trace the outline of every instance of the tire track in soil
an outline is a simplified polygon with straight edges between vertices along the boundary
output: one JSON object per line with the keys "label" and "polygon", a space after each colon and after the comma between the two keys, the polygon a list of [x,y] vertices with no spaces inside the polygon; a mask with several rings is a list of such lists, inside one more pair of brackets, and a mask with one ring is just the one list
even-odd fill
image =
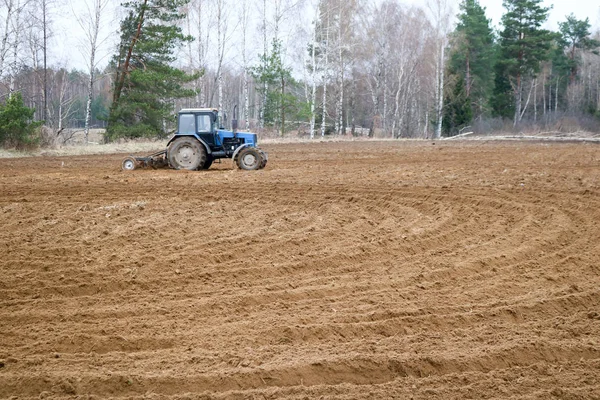
{"label": "tire track in soil", "polygon": [[[598,392],[598,336],[600,329],[598,282],[600,192],[596,173],[599,159],[595,148],[581,145],[459,144],[432,146],[380,142],[273,146],[272,164],[254,175],[219,167],[206,173],[155,171],[115,172],[119,156],[43,159],[36,168],[23,168],[24,160],[0,161],[0,185],[9,188],[0,195],[0,274],[0,315],[4,333],[0,350],[0,397],[70,397],[87,394],[103,398],[185,397],[192,394],[209,398],[326,396],[332,398],[387,397],[402,393],[417,398],[511,397],[528,398],[581,394]],[[69,168],[56,170],[55,164],[65,161]]]}

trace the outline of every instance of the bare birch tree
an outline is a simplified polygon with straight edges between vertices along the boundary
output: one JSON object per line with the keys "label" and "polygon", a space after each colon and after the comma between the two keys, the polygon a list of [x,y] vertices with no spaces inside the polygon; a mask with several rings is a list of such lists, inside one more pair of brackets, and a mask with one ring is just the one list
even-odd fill
{"label": "bare birch tree", "polygon": [[321,0],[318,0],[315,9],[315,16],[313,21],[314,27],[313,25],[311,44],[310,48],[311,50],[311,82],[310,105],[310,138],[314,139],[315,135],[316,115],[315,110],[316,106],[317,82],[317,49],[318,45],[317,40],[317,34],[319,27],[320,20],[319,16],[321,8]]}
{"label": "bare birch tree", "polygon": [[85,11],[81,14],[73,12],[74,16],[81,28],[85,38],[83,44],[82,53],[89,59],[88,68],[89,77],[88,84],[88,89],[85,114],[84,139],[87,145],[89,141],[89,134],[91,118],[91,109],[93,98],[93,93],[95,78],[95,73],[98,64],[97,51],[103,40],[99,40],[99,33],[101,28],[102,16],[108,5],[110,0],[91,0],[91,2],[84,2]]}
{"label": "bare birch tree", "polygon": [[[217,0],[216,4],[217,10],[216,9],[217,27],[217,72],[216,76],[218,91],[218,98],[219,96],[218,105],[219,113],[223,113],[223,64],[225,53],[225,48],[227,41],[227,32],[228,28],[227,13],[227,6],[225,0]],[[211,104],[214,94],[214,89],[211,97]]]}
{"label": "bare birch tree", "polygon": [[447,0],[428,0],[427,6],[431,14],[435,28],[436,41],[435,68],[435,102],[436,124],[434,135],[434,139],[439,139],[441,135],[443,121],[444,107],[444,89],[445,67],[445,50],[447,46],[451,14],[451,8]]}
{"label": "bare birch tree", "polygon": [[372,109],[369,124],[369,137],[373,137],[377,130],[381,128],[382,117],[381,108],[383,101],[383,92],[387,63],[387,58],[390,54],[389,48],[389,38],[385,29],[389,24],[390,16],[387,9],[395,3],[390,1],[386,1],[381,4],[366,11],[362,19],[363,31],[361,34],[363,39],[362,46],[362,51],[364,59],[363,68],[367,68],[368,77],[366,81],[372,104]]}
{"label": "bare birch tree", "polygon": [[14,0],[4,0],[3,2],[6,9],[6,13],[4,26],[2,26],[3,31],[0,44],[0,79],[2,76],[4,71],[4,67],[7,54],[9,50],[9,45],[8,41],[11,31],[10,27],[11,21],[13,15],[14,7]]}
{"label": "bare birch tree", "polygon": [[39,0],[39,7],[41,11],[41,22],[42,38],[43,72],[43,119],[46,120],[48,112],[48,43],[51,34],[50,27],[51,23],[50,14],[50,10],[53,0]]}
{"label": "bare birch tree", "polygon": [[[263,0],[262,13],[262,24],[261,24],[263,48],[263,67],[266,71],[267,67],[268,50],[267,29],[267,1]],[[259,115],[259,120],[260,128],[264,130],[265,124],[265,110],[267,103],[268,84],[266,80],[263,83],[261,105]]]}
{"label": "bare birch tree", "polygon": [[326,22],[324,27],[325,35],[325,39],[322,45],[322,50],[324,57],[324,62],[322,68],[322,80],[323,84],[322,109],[321,134],[321,138],[325,136],[326,128],[327,106],[327,93],[328,81],[329,59],[329,48],[330,26],[330,5],[328,1],[326,1],[325,20]]}
{"label": "bare birch tree", "polygon": [[394,89],[394,106],[391,131],[392,137],[397,138],[401,137],[405,122],[411,111],[418,113],[418,111],[410,109],[412,105],[419,103],[417,97],[419,85],[416,72],[420,61],[425,58],[424,49],[426,30],[424,19],[419,11],[412,9],[397,13],[392,23],[398,30],[391,32],[393,36],[392,43],[394,57],[391,61],[392,68],[391,75],[395,76]]}
{"label": "bare birch tree", "polygon": [[241,23],[242,31],[242,51],[243,85],[244,109],[243,111],[244,127],[247,131],[250,128],[249,123],[250,96],[249,91],[249,68],[247,52],[247,39],[249,23],[249,12],[247,0],[243,0],[242,5]]}
{"label": "bare birch tree", "polygon": [[337,9],[337,39],[336,43],[337,63],[336,79],[338,88],[337,89],[336,113],[335,130],[337,134],[344,134],[345,130],[344,111],[346,70],[351,61],[350,57],[353,52],[354,45],[352,42],[354,34],[353,29],[354,25],[353,21],[357,6],[356,0],[338,0]]}
{"label": "bare birch tree", "polygon": [[199,71],[201,76],[194,82],[194,88],[197,92],[197,103],[202,106],[207,106],[208,96],[207,79],[210,45],[212,38],[214,20],[210,4],[207,0],[192,0],[189,6],[187,16],[188,30],[189,34],[195,37],[196,43],[196,53],[194,57],[191,42],[188,49],[190,61],[190,67]]}
{"label": "bare birch tree", "polygon": [[[18,73],[20,56],[19,58],[20,50],[20,46],[23,39],[21,35],[25,28],[21,16],[30,2],[29,0],[15,0],[11,25],[12,36],[12,61],[10,83],[10,92],[11,94],[16,91],[16,76]],[[31,22],[29,24],[29,29],[32,33],[35,28],[35,24]],[[34,62],[33,64],[36,69],[38,64]],[[37,48],[33,50],[37,52]]]}
{"label": "bare birch tree", "polygon": [[[48,71],[52,84],[48,91],[51,96],[51,106],[48,107],[46,125],[51,127],[55,138],[61,137],[66,127],[65,122],[69,120],[72,115],[76,98],[72,89],[73,83],[69,76],[69,74],[63,67],[56,72]],[[63,137],[63,144],[71,138],[71,136]]]}

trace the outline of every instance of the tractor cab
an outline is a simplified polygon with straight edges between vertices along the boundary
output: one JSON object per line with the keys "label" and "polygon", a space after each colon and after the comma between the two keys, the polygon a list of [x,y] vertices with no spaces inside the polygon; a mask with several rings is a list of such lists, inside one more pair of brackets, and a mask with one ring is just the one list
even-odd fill
{"label": "tractor cab", "polygon": [[178,114],[178,129],[174,136],[193,136],[204,142],[211,148],[212,148],[216,145],[215,134],[218,123],[218,111],[214,109],[183,109]]}

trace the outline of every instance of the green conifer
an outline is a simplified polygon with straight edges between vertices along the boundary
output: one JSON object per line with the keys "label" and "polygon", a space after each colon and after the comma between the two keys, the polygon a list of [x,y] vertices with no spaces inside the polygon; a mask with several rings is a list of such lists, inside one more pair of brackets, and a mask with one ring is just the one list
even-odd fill
{"label": "green conifer", "polygon": [[190,0],[144,0],[128,2],[122,5],[127,9],[127,15],[121,23],[121,38],[117,54],[113,58],[112,63],[115,73],[113,100],[110,110],[107,139],[160,136],[164,134],[165,122],[173,118],[173,99],[191,97],[196,93],[192,90],[185,88],[184,84],[198,78],[198,74],[192,75],[172,66],[175,59],[173,52],[184,43],[192,41],[192,37],[184,35],[176,23],[185,16],[178,11]]}
{"label": "green conifer", "polygon": [[[490,22],[485,14],[485,10],[477,0],[463,0],[460,6],[461,12],[458,16],[458,24],[452,38],[453,47],[451,51],[449,70],[450,75],[458,75],[456,82],[460,82],[465,87],[461,90],[456,88],[453,93],[463,93],[463,99],[470,104],[460,107],[464,109],[468,108],[474,111],[474,116],[479,117],[487,112],[489,100],[491,94],[493,78],[494,50],[494,37]],[[459,99],[451,99],[455,101]]]}
{"label": "green conifer", "polygon": [[506,11],[502,18],[503,29],[500,35],[500,48],[498,64],[495,70],[503,75],[496,78],[495,93],[497,97],[494,104],[496,115],[507,115],[506,105],[505,101],[509,85],[512,92],[514,108],[514,126],[518,124],[521,118],[522,112],[523,84],[524,79],[533,77],[539,71],[541,62],[548,59],[552,42],[555,35],[549,31],[540,28],[547,19],[549,9],[541,6],[542,0],[504,0],[503,5]]}

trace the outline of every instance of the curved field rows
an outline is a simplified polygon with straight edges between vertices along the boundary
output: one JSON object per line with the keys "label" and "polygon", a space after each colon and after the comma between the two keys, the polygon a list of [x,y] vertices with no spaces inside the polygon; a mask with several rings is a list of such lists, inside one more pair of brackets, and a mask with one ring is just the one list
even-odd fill
{"label": "curved field rows", "polygon": [[233,399],[313,398],[512,399],[600,399],[600,146],[586,144],[418,142],[345,142],[265,146],[271,157],[267,169],[251,173],[232,169],[227,161],[203,172],[153,170],[119,171],[121,155],[0,160],[0,398]]}

